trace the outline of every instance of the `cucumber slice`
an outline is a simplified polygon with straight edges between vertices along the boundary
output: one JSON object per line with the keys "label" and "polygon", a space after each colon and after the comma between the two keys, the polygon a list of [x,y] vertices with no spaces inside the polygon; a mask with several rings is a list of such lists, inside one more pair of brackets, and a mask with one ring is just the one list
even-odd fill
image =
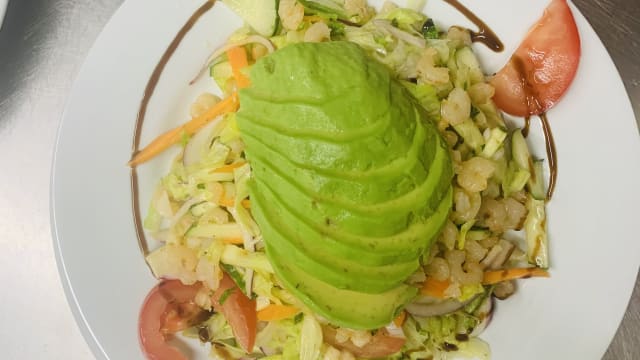
{"label": "cucumber slice", "polygon": [[473,122],[470,118],[459,124],[453,126],[455,131],[463,138],[465,143],[472,149],[473,149],[476,154],[480,153],[484,144],[484,138],[481,133],[479,129]]}
{"label": "cucumber slice", "polygon": [[268,37],[273,36],[275,33],[278,21],[278,0],[262,0],[258,1],[250,0],[221,0],[225,4],[246,22],[251,27],[259,34]]}
{"label": "cucumber slice", "polygon": [[529,171],[530,153],[525,139],[520,129],[518,129],[513,132],[512,137],[511,149],[512,153],[512,158],[520,169]]}
{"label": "cucumber slice", "polygon": [[531,176],[527,185],[532,197],[537,200],[546,200],[546,194],[543,175],[543,160],[535,160],[530,168]]}
{"label": "cucumber slice", "polygon": [[527,258],[530,263],[544,269],[549,268],[548,240],[547,236],[545,202],[544,200],[537,200],[532,197],[529,197],[526,205],[528,212],[524,225],[526,235],[527,247]]}
{"label": "cucumber slice", "polygon": [[467,46],[460,49],[456,52],[456,60],[457,66],[459,70],[466,68],[466,75],[464,80],[469,86],[484,81],[484,76],[477,58],[473,52],[470,47]]}
{"label": "cucumber slice", "polygon": [[504,196],[507,197],[523,189],[527,184],[531,175],[528,170],[520,168],[516,162],[512,160],[509,163],[506,174],[502,184],[503,192]]}
{"label": "cucumber slice", "polygon": [[493,157],[498,150],[503,144],[508,134],[503,130],[499,128],[495,128],[490,131],[489,139],[488,139],[482,151],[481,156],[489,159]]}

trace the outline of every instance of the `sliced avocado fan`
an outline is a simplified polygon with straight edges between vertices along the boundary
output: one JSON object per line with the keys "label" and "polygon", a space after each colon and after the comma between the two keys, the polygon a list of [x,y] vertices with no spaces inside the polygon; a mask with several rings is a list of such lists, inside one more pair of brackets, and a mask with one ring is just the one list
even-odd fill
{"label": "sliced avocado fan", "polygon": [[250,183],[251,211],[262,231],[267,255],[283,285],[309,307],[334,324],[356,329],[374,329],[387,325],[419,291],[405,282],[420,266],[419,259],[437,237],[451,210],[453,167],[448,148],[433,122],[385,66],[368,57],[357,45],[346,42],[292,44],[259,60],[250,70],[251,86],[240,91],[240,108],[237,114],[238,127],[246,144],[246,156],[253,169]]}

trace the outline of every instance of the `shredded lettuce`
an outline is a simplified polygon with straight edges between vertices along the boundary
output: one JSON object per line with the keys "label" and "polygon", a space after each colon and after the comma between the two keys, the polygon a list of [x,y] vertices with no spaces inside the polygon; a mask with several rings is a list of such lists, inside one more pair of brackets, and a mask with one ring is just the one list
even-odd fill
{"label": "shredded lettuce", "polygon": [[[385,27],[378,26],[376,22],[381,20],[373,20],[360,27],[345,26],[345,37],[348,41],[356,43],[366,50],[374,58],[387,66],[401,79],[409,79],[417,77],[416,66],[422,53],[423,48],[414,45],[398,39]],[[409,37],[413,35],[406,33]]]}
{"label": "shredded lettuce", "polygon": [[312,14],[321,15],[332,15],[336,16],[341,19],[348,20],[349,17],[344,7],[343,2],[334,0],[300,0],[300,3],[304,5],[306,11]]}
{"label": "shredded lettuce", "polygon": [[320,354],[320,349],[323,342],[323,333],[320,325],[313,315],[306,314],[302,322],[302,327],[300,341],[300,360],[316,360]]}
{"label": "shredded lettuce", "polygon": [[144,228],[152,232],[156,232],[160,230],[162,223],[163,218],[157,210],[155,206],[150,206],[146,216],[143,223]]}
{"label": "shredded lettuce", "polygon": [[461,294],[458,298],[459,301],[464,302],[474,297],[479,294],[481,294],[486,291],[485,290],[483,286],[479,283],[476,284],[466,285],[461,286]]}
{"label": "shredded lettuce", "polygon": [[260,229],[253,219],[251,215],[242,204],[242,200],[248,198],[249,194],[249,188],[248,183],[251,176],[251,169],[248,163],[234,170],[234,180],[236,187],[235,203],[233,209],[232,214],[237,223],[241,225],[242,229],[252,237],[256,237],[260,235]]}
{"label": "shredded lettuce", "polygon": [[269,322],[257,335],[256,342],[257,347],[281,354],[277,355],[274,359],[291,360],[299,360],[299,351],[302,323],[296,323],[291,319],[285,319],[285,320]]}
{"label": "shredded lettuce", "polygon": [[396,27],[404,31],[414,34],[421,34],[421,28],[428,18],[423,14],[414,10],[406,8],[396,8],[385,14],[377,16],[376,18],[389,20]]}

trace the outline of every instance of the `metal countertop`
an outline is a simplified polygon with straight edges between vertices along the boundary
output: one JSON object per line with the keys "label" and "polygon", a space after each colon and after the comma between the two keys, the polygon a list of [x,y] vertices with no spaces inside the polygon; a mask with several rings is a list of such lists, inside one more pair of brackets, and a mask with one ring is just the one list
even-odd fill
{"label": "metal countertop", "polygon": [[[0,283],[4,287],[0,295],[0,341],[5,359],[94,359],[75,323],[65,299],[55,264],[49,221],[49,176],[56,132],[69,91],[83,61],[99,32],[123,0],[11,0],[0,36],[0,161],[4,169],[0,174],[0,262]],[[640,0],[574,0],[601,38],[611,54],[623,78],[637,118],[640,114]],[[640,359],[640,281],[636,281],[635,291],[621,326],[604,359],[609,360],[627,360]]]}

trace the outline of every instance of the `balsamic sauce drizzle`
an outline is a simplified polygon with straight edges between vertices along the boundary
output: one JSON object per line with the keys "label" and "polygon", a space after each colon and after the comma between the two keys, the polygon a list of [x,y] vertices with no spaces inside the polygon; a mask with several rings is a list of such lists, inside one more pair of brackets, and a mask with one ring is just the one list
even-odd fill
{"label": "balsamic sauce drizzle", "polygon": [[485,22],[457,0],[444,0],[445,2],[454,7],[478,27],[478,31],[470,31],[472,42],[480,42],[495,52],[501,52],[504,50],[504,46],[502,42],[499,38]]}
{"label": "balsamic sauce drizzle", "polygon": [[[139,149],[142,128],[149,103],[162,74],[167,64],[185,37],[202,16],[210,10],[215,4],[215,0],[208,0],[200,7],[195,12],[183,26],[169,45],[156,66],[148,82],[144,91],[144,95],[140,105],[135,125],[132,149],[132,158],[136,155]],[[139,189],[138,176],[136,167],[132,167],[130,171],[130,178],[132,198],[132,208],[134,216],[134,224],[139,245],[141,251],[145,257],[149,254],[149,247],[144,233],[143,224],[140,208]]]}

